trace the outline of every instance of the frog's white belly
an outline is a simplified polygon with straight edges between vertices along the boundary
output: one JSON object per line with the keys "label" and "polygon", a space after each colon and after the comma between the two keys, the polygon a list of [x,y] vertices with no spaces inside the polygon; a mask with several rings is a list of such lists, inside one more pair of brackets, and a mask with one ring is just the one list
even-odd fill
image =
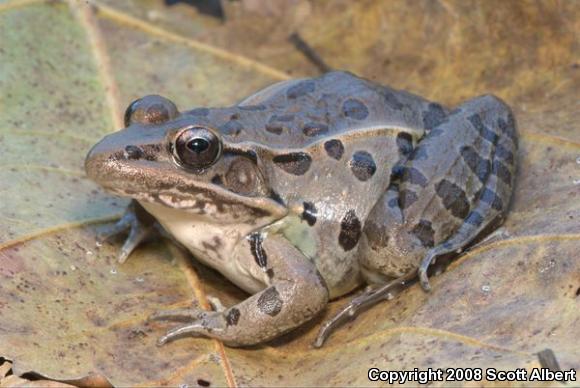
{"label": "frog's white belly", "polygon": [[250,273],[235,256],[236,245],[250,233],[251,229],[247,226],[236,224],[221,224],[209,223],[201,216],[189,213],[185,211],[147,202],[139,202],[149,213],[153,215],[164,228],[168,232],[191,252],[201,262],[217,270],[239,287],[250,293],[255,293],[263,289],[266,285],[254,277]]}

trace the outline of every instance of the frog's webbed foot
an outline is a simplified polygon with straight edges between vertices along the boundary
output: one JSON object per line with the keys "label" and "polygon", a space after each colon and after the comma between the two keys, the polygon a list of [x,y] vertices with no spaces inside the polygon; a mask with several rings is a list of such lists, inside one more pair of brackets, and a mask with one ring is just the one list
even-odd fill
{"label": "frog's webbed foot", "polygon": [[408,285],[416,276],[416,272],[413,271],[381,286],[373,288],[368,288],[360,295],[356,297],[337,314],[332,318],[324,323],[320,329],[313,346],[317,348],[322,347],[325,341],[336,328],[342,324],[352,319],[362,311],[371,307],[382,301],[392,299],[395,292]]}
{"label": "frog's webbed foot", "polygon": [[98,236],[98,241],[104,241],[123,233],[129,232],[127,237],[118,255],[118,262],[123,264],[130,255],[155,229],[156,221],[137,201],[132,200],[120,220],[108,230]]}

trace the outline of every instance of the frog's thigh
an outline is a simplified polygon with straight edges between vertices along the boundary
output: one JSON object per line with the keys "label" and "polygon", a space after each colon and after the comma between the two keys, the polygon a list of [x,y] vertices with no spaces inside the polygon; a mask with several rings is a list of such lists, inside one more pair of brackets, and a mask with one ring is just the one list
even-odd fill
{"label": "frog's thigh", "polygon": [[403,167],[399,184],[391,187],[374,208],[365,226],[366,243],[371,252],[369,265],[386,275],[397,276],[422,264],[423,271],[436,256],[462,248],[475,238],[489,223],[505,214],[513,190],[517,147],[517,136],[513,116],[508,106],[494,96],[483,96],[468,101],[452,112],[444,122],[432,129],[413,151]]}
{"label": "frog's thigh", "polygon": [[170,331],[163,341],[190,334],[200,334],[218,339],[231,346],[241,346],[257,344],[274,338],[296,327],[309,320],[324,308],[328,302],[328,291],[324,282],[313,263],[285,239],[274,235],[263,240],[259,239],[249,242],[245,241],[239,246],[241,257],[241,264],[254,266],[246,269],[263,279],[267,279],[268,286],[264,289],[238,304],[220,312],[211,313],[206,317],[183,327]]}
{"label": "frog's thigh", "polygon": [[[476,98],[463,104],[450,117],[450,126],[468,132],[456,135],[461,139],[451,150],[460,162],[458,166],[448,169],[444,179],[431,179],[431,184],[443,205],[456,219],[461,221],[456,228],[450,228],[450,233],[440,235],[435,246],[430,249],[422,260],[418,271],[421,283],[424,289],[428,290],[427,269],[437,256],[461,250],[493,222],[502,222],[507,212],[514,188],[517,158],[518,140],[515,119],[509,107],[501,100],[494,96],[489,95]],[[442,124],[442,131],[448,129]]]}

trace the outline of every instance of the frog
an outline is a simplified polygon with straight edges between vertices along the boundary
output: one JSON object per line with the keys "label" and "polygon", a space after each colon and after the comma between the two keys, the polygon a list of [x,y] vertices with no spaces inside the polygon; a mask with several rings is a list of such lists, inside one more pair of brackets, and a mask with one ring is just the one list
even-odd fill
{"label": "frog", "polygon": [[[356,305],[375,302],[388,294],[384,286],[418,277],[423,288],[430,291],[428,274],[437,258],[463,249],[506,216],[515,181],[518,140],[515,118],[509,106],[495,95],[484,95],[466,101],[452,109],[409,92],[392,88],[344,71],[332,71],[317,77],[287,80],[269,86],[231,106],[193,109],[181,112],[170,99],[150,94],[131,103],[125,113],[125,128],[104,137],[89,152],[85,161],[86,175],[112,194],[132,198],[128,210],[107,235],[129,233],[118,255],[121,263],[158,227],[186,248],[199,262],[212,268],[249,294],[247,298],[228,308],[215,300],[212,311],[194,307],[152,313],[151,320],[182,322],[160,338],[160,345],[187,336],[210,337],[234,347],[262,345],[318,317],[330,302],[367,285]],[[328,335],[328,329],[317,338],[319,347]],[[330,320],[326,330],[338,322]]]}

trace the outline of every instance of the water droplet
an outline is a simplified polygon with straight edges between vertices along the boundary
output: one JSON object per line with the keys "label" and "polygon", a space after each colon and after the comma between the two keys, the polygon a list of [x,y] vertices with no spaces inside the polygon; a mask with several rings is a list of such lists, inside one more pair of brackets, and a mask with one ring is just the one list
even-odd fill
{"label": "water droplet", "polygon": [[144,278],[142,277],[138,277],[134,279],[136,280],[136,281],[140,283],[144,282]]}
{"label": "water droplet", "polygon": [[488,284],[484,284],[481,288],[482,292],[486,294],[489,294],[490,293],[492,289],[490,285]]}
{"label": "water droplet", "polygon": [[188,384],[181,384],[180,383],[179,388],[189,388]]}
{"label": "water droplet", "polygon": [[70,265],[70,270],[72,271],[74,271],[78,268],[74,265]]}
{"label": "water droplet", "polygon": [[86,253],[86,255],[91,256],[89,255],[93,255],[93,252],[89,250],[87,250]]}
{"label": "water droplet", "polygon": [[575,179],[574,181],[573,179],[573,184],[575,185],[579,185],[580,183],[580,179]]}
{"label": "water droplet", "polygon": [[580,164],[580,156],[576,158],[576,163],[579,164]]}
{"label": "water droplet", "polygon": [[539,272],[542,273],[543,273],[550,270],[550,269],[554,268],[556,264],[555,260],[550,260],[547,264],[547,265],[541,268],[540,268]]}
{"label": "water droplet", "polygon": [[118,274],[117,273],[117,269],[113,267],[113,268],[110,269],[110,273],[114,275]]}
{"label": "water droplet", "polygon": [[102,247],[103,243],[99,241],[96,241],[95,245],[98,247]]}

